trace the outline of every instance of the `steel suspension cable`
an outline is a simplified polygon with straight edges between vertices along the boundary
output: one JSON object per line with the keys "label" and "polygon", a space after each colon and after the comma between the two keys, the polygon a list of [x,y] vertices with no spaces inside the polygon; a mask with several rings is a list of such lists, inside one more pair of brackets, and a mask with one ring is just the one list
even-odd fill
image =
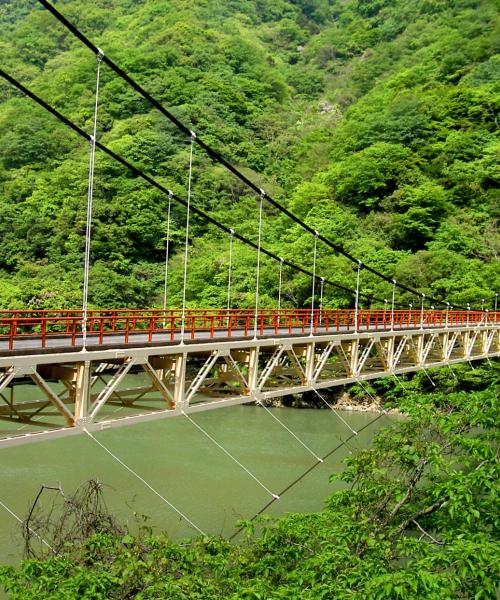
{"label": "steel suspension cable", "polygon": [[93,200],[95,155],[97,128],[97,123],[99,96],[100,72],[103,55],[103,53],[100,49],[97,54],[96,85],[92,135],[90,137],[90,147],[89,168],[88,185],[85,238],[84,263],[84,276],[82,306],[82,350],[86,351],[87,335],[88,313],[88,295],[90,268],[90,257],[91,235],[92,224]]}
{"label": "steel suspension cable", "polygon": [[[279,496],[281,498],[321,464],[322,464],[335,453],[346,444],[354,437],[369,427],[385,415],[382,413],[361,428],[359,430],[356,434],[352,434],[322,457],[322,462],[317,462],[313,464],[289,484],[284,489],[280,491]],[[255,521],[261,514],[274,504],[275,499],[273,498],[248,520],[251,522]],[[229,541],[231,541],[239,535],[244,529],[244,527],[240,527],[229,537]]]}
{"label": "steel suspension cable", "polygon": [[185,237],[184,262],[183,269],[183,279],[182,302],[181,325],[181,337],[180,335],[181,345],[184,341],[186,308],[186,298],[187,276],[188,262],[189,240],[190,213],[191,203],[192,173],[194,140],[196,139],[196,134],[191,131],[190,143],[189,160],[188,185],[187,194],[186,216]]}
{"label": "steel suspension cable", "polygon": [[237,459],[221,444],[214,438],[202,427],[195,421],[186,413],[182,411],[183,416],[184,416],[204,435],[213,443],[234,462],[242,469],[261,487],[270,495],[273,497],[273,500],[278,500],[279,496],[271,491],[267,486],[263,483],[246,467]]}
{"label": "steel suspension cable", "polygon": [[321,327],[322,321],[323,299],[325,277],[321,277],[320,292],[319,316],[319,323]]}
{"label": "steel suspension cable", "polygon": [[[0,499],[0,506],[16,520],[20,524],[24,527],[26,526],[26,523],[13,511],[3,502]],[[51,545],[40,535],[36,531],[30,527],[28,527],[29,531],[43,543],[47,548],[53,552],[55,552]]]}
{"label": "steel suspension cable", "polygon": [[[91,136],[72,121],[46,102],[16,79],[0,68],[0,75],[13,86],[63,123],[81,137],[90,142]],[[102,143],[96,140],[95,146],[135,175],[168,196],[170,193],[175,201],[187,208],[187,202],[147,174]],[[230,233],[230,228],[195,206],[191,206],[190,211],[226,233]],[[310,271],[288,260],[283,260],[283,264],[309,277],[313,275]],[[326,284],[352,295],[356,291],[338,283],[325,279]],[[234,237],[257,251],[259,245],[235,232]],[[280,256],[261,246],[261,252],[277,262],[281,260]],[[373,301],[384,302],[379,298],[365,296]]]}
{"label": "steel suspension cable", "polygon": [[[377,404],[377,400],[365,385],[363,385],[362,381],[358,376],[356,379],[356,384],[358,384],[371,399]],[[382,413],[385,414],[388,412],[384,409],[382,409]]]}
{"label": "steel suspension cable", "polygon": [[357,270],[356,282],[355,301],[355,332],[358,333],[359,331],[359,306],[360,284],[360,274],[362,266],[361,261],[358,261]]}
{"label": "steel suspension cable", "polygon": [[170,190],[168,196],[167,221],[166,243],[165,260],[164,292],[163,299],[163,311],[164,315],[163,322],[163,328],[165,328],[166,324],[167,296],[168,290],[169,261],[170,243],[171,208],[171,205],[173,194]]}
{"label": "steel suspension cable", "polygon": [[282,285],[282,279],[283,267],[284,259],[280,257],[279,266],[279,275],[278,296],[278,320],[279,318],[279,312],[281,309],[281,305]]}
{"label": "steel suspension cable", "polygon": [[393,285],[392,290],[391,311],[391,331],[395,330],[394,329],[394,320],[395,300],[396,280],[392,280]]}
{"label": "steel suspension cable", "polygon": [[422,293],[421,298],[421,302],[420,321],[420,329],[423,330],[424,326],[424,308],[425,298],[425,294]]}
{"label": "steel suspension cable", "polygon": [[234,230],[231,228],[229,238],[229,255],[228,272],[227,295],[227,310],[228,328],[229,326],[229,319],[231,304],[231,294],[232,272],[232,266],[233,248]]}
{"label": "steel suspension cable", "polygon": [[[189,136],[191,130],[178,119],[147,91],[113,61],[106,56],[102,59],[112,70],[181,131]],[[261,189],[230,163],[220,154],[200,138],[198,136],[195,141],[210,157],[223,166],[256,193],[260,193]],[[50,3],[46,0],[37,0],[45,8],[78,39],[96,55],[100,50],[85,35]],[[315,230],[291,212],[269,195],[265,193],[265,199],[272,205],[303,229],[312,235],[315,235]],[[358,259],[345,250],[341,245],[337,244],[320,234],[319,239],[331,248],[351,261],[357,263]],[[390,283],[394,280],[369,265],[364,265],[365,269],[386,282]],[[405,291],[420,296],[422,293],[398,282],[396,286]],[[438,299],[428,298],[433,302],[444,305],[446,302]]]}
{"label": "steel suspension cable", "polygon": [[348,423],[335,409],[333,405],[328,402],[318,390],[314,388],[313,390],[317,395],[324,403],[337,417],[349,430],[353,435],[357,435],[357,431],[352,428]]}
{"label": "steel suspension cable", "polygon": [[206,536],[206,533],[201,529],[173,504],[154,488],[143,478],[115,454],[105,445],[94,436],[85,428],[82,430],[99,446],[109,455],[130,473],[141,482],[175,512],[200,534]]}
{"label": "steel suspension cable", "polygon": [[289,428],[275,415],[270,411],[268,407],[266,407],[260,399],[256,398],[255,397],[255,401],[276,421],[301,445],[318,461],[322,463],[322,459],[304,442]]}
{"label": "steel suspension cable", "polygon": [[316,273],[317,255],[317,243],[319,235],[317,231],[314,239],[313,262],[313,275],[312,280],[311,303],[310,328],[310,335],[312,336],[314,333],[314,312],[315,304],[314,306],[315,294]]}
{"label": "steel suspension cable", "polygon": [[262,190],[260,190],[259,208],[258,227],[258,241],[257,256],[256,279],[255,307],[254,322],[254,339],[258,338],[257,337],[258,319],[259,303],[259,296],[260,274],[261,249],[262,227],[263,201],[266,193]]}

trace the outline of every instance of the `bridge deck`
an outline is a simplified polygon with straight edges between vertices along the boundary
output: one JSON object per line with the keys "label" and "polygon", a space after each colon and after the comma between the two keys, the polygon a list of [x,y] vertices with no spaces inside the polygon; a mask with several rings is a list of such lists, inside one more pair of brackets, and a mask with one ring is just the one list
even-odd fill
{"label": "bridge deck", "polygon": [[477,312],[403,311],[393,314],[389,311],[313,311],[259,312],[256,329],[255,313],[247,311],[192,311],[186,315],[183,339],[178,313],[167,318],[164,313],[136,311],[93,313],[89,321],[86,350],[82,352],[81,314],[13,314],[0,316],[0,419],[4,425],[0,431],[0,447],[129,424],[250,402],[262,402],[276,397],[313,391],[321,398],[319,390],[439,366],[500,356],[500,313]]}
{"label": "bridge deck", "polygon": [[0,354],[31,354],[40,352],[73,351],[82,347],[84,326],[87,332],[86,347],[99,349],[127,346],[171,345],[182,342],[207,342],[211,340],[248,339],[256,337],[284,337],[311,333],[316,335],[350,332],[431,329],[438,327],[458,327],[500,323],[500,312],[462,311],[408,311],[331,309],[261,310],[256,316],[254,311],[235,309],[228,310],[210,309],[188,310],[183,316],[180,310],[116,310],[90,311],[85,326],[82,311],[0,311]]}
{"label": "bridge deck", "polygon": [[[179,345],[183,340],[185,344],[202,343],[225,342],[254,339],[254,332],[243,329],[233,329],[229,337],[227,330],[217,330],[213,332],[205,330],[196,330],[194,334],[188,333],[183,336],[179,330],[173,336],[169,333],[155,332],[152,335],[148,333],[134,333],[126,335],[120,332],[106,332],[102,335],[96,334],[91,334],[87,336],[86,348],[90,351],[95,350],[103,350],[127,347],[133,348],[159,346],[165,347]],[[42,348],[42,339],[39,335],[23,337],[19,336],[16,340],[14,350],[9,350],[9,340],[0,341],[0,356],[47,354],[57,352],[74,352],[82,349],[82,335],[78,334],[74,340],[71,336],[59,335],[48,337]],[[257,333],[257,339],[277,338],[282,339],[298,337],[310,334],[310,329],[299,327],[266,327]],[[355,333],[352,327],[342,326],[333,330],[324,326],[318,326],[314,329],[313,336],[318,337],[334,334]],[[390,328],[381,328],[375,325],[369,325],[360,329],[358,333],[390,331]],[[420,325],[404,325],[400,324],[393,331],[421,331]],[[439,325],[426,325],[425,331],[439,328]]]}

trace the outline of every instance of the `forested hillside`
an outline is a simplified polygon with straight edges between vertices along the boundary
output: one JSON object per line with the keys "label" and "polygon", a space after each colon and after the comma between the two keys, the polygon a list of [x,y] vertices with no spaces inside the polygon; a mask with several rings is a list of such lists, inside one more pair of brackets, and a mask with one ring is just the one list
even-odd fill
{"label": "forested hillside", "polygon": [[[202,0],[59,0],[56,7],[180,119],[257,183],[310,225],[363,260],[408,285],[455,304],[489,302],[500,289],[498,216],[500,203],[499,182],[500,33],[496,0]],[[0,81],[0,307],[76,307],[80,305],[89,148],[68,129]],[[92,306],[161,306],[164,268],[167,199],[97,152],[90,297]],[[0,5],[2,67],[90,133],[95,89],[95,57],[34,0],[4,0]],[[102,75],[97,138],[185,198],[190,143],[105,66]],[[242,234],[257,239],[257,199],[197,148],[194,157],[193,202]],[[229,239],[200,221],[193,220],[187,300],[191,306],[225,306]],[[310,270],[313,239],[267,206],[263,245]],[[256,255],[237,242],[234,249],[233,306],[247,306],[254,300]],[[174,205],[169,306],[179,306],[185,211]],[[320,244],[318,274],[352,288],[356,277],[351,264]],[[285,303],[300,307],[310,300],[310,280],[285,270]],[[276,305],[278,266],[264,260],[262,305]],[[362,289],[383,298],[389,296],[389,285],[363,272]],[[349,306],[353,298],[328,287],[326,306]],[[399,294],[397,299],[405,304],[415,299]]]}

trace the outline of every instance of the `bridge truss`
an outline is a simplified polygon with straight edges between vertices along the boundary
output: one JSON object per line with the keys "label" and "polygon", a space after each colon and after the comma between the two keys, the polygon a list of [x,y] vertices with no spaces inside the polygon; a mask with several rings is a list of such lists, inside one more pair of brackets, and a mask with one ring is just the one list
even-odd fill
{"label": "bridge truss", "polygon": [[[0,442],[3,447],[104,429],[251,402],[264,403],[269,399],[436,367],[500,356],[500,323],[491,320],[475,324],[435,325],[421,329],[418,325],[401,324],[399,330],[388,325],[382,330],[369,324],[364,331],[354,331],[347,326],[330,332],[320,323],[311,334],[294,325],[291,333],[264,327],[257,337],[245,336],[245,331],[236,329],[231,337],[202,336],[200,331],[186,342],[163,342],[135,344],[132,337],[128,346],[107,344],[84,351],[64,347],[18,355],[10,351],[0,358],[0,418],[5,425]],[[40,396],[27,401],[27,386],[38,391]]]}

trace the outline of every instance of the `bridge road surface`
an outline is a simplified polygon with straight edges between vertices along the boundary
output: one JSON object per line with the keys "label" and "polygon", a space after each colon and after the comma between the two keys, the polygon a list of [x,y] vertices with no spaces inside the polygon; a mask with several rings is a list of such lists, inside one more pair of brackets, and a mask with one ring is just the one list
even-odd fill
{"label": "bridge road surface", "polygon": [[[104,333],[102,343],[99,343],[100,334],[88,333],[87,338],[87,350],[101,350],[126,347],[134,348],[181,345],[181,331],[175,333],[172,340],[170,331],[165,333],[153,332],[151,339],[149,333],[128,333],[128,343],[125,339],[125,333],[112,332]],[[61,335],[47,336],[45,348],[41,347],[41,337],[32,335],[28,337],[16,336],[13,350],[9,350],[9,339],[0,340],[0,356],[13,356],[52,353],[53,352],[74,352],[82,347],[82,335],[78,334],[74,345],[71,344],[72,336]],[[226,329],[210,331],[204,330],[195,330],[193,338],[190,331],[184,331],[184,344],[203,342],[209,344],[213,339],[217,342],[247,340],[254,338],[254,331],[252,326],[246,336],[243,329],[233,329],[229,337]],[[300,326],[292,327],[283,327],[276,329],[272,327],[265,327],[262,334],[258,332],[257,339],[304,337],[310,334],[310,328],[308,324],[304,329]],[[338,328],[332,327],[317,326],[313,336],[332,335],[347,333],[356,334],[354,327],[342,326]],[[368,326],[364,324],[357,333],[390,331],[390,327],[384,327],[373,325]],[[403,324],[399,327],[395,326],[393,330],[398,332],[410,331],[422,331],[419,324],[413,325]],[[436,329],[443,329],[444,325],[425,325],[424,332]],[[471,324],[470,330],[474,330],[477,324]],[[453,324],[447,328],[454,329]]]}

